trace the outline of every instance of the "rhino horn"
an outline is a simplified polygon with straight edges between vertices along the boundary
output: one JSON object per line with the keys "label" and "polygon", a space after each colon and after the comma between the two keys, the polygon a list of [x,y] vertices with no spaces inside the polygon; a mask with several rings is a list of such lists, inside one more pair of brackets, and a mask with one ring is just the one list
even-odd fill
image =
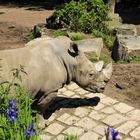
{"label": "rhino horn", "polygon": [[100,61],[94,64],[97,71],[101,71],[103,67],[104,63],[103,61]]}
{"label": "rhino horn", "polygon": [[106,65],[106,66],[102,71],[102,72],[105,76],[106,78],[110,79],[112,74],[113,66],[112,67],[112,62]]}

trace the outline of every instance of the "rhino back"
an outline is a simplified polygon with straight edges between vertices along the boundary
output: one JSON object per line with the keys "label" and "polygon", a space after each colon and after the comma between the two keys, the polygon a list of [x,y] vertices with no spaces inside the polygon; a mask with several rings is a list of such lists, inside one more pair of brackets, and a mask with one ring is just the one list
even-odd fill
{"label": "rhino back", "polygon": [[[64,50],[63,46],[67,46],[66,44],[64,45],[61,41],[59,42],[57,38],[55,41],[42,39],[38,39],[31,42],[27,44],[25,48],[10,50],[1,51],[0,54],[0,58],[2,59],[0,62],[3,68],[1,81],[10,80],[11,82],[12,76],[11,72],[9,71],[13,68],[18,68],[20,64],[21,65],[25,66],[25,70],[28,74],[23,76],[23,83],[25,87],[29,90],[32,95],[30,96],[34,97],[36,93],[40,90],[42,90],[45,92],[53,92],[54,90],[58,90],[62,85],[66,83],[67,79],[67,74],[65,67],[61,58],[61,52],[62,54]],[[60,50],[61,45],[62,47]]]}

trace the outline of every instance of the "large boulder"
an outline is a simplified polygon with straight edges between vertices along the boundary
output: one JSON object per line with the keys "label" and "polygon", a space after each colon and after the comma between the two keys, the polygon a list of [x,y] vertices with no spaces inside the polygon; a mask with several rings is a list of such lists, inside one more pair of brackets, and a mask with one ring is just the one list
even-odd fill
{"label": "large boulder", "polygon": [[136,36],[137,35],[137,31],[135,25],[131,24],[124,24],[120,25],[117,29],[118,29],[118,33],[124,35],[132,35]]}
{"label": "large boulder", "polygon": [[101,52],[101,51],[103,47],[103,42],[102,38],[88,38],[90,39],[78,40],[80,41],[75,41],[78,45],[80,49],[84,52],[86,56],[90,59],[92,58],[93,59],[99,59]]}
{"label": "large boulder", "polygon": [[128,60],[134,57],[139,57],[140,55],[140,36],[123,35],[117,35],[114,45],[112,52],[112,57],[115,61],[122,60]]}

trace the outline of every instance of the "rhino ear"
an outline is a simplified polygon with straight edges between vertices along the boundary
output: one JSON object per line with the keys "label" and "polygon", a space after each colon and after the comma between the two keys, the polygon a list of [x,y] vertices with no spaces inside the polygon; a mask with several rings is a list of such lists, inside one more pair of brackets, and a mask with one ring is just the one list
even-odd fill
{"label": "rhino ear", "polygon": [[104,63],[103,61],[98,61],[100,62],[95,63],[95,67],[97,71],[101,71],[103,67]]}
{"label": "rhino ear", "polygon": [[78,46],[75,42],[71,42],[70,45],[70,49],[68,50],[71,55],[76,56],[80,53],[79,52]]}

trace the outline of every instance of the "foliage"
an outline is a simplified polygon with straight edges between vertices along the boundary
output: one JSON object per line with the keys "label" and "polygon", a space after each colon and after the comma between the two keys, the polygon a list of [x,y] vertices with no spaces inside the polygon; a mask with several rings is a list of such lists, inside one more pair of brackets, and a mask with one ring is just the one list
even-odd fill
{"label": "foliage", "polygon": [[82,35],[78,32],[76,33],[72,33],[70,39],[71,37],[72,42],[73,41],[81,40],[82,39]]}
{"label": "foliage", "polygon": [[29,41],[34,39],[35,38],[34,33],[30,31],[27,36],[27,38]]}
{"label": "foliage", "polygon": [[76,140],[77,139],[76,136],[72,135],[68,135],[66,136],[65,136],[64,140]]}
{"label": "foliage", "polygon": [[55,37],[60,36],[67,36],[67,31],[66,31],[59,29],[55,31],[54,34]]}
{"label": "foliage", "polygon": [[93,33],[93,37],[102,37],[104,42],[104,43],[109,50],[112,50],[113,44],[114,46],[115,36],[112,35],[112,31],[111,30],[107,30],[109,31],[105,34],[97,30],[93,30],[92,35]]}
{"label": "foliage", "polygon": [[118,64],[122,64],[135,63],[140,63],[140,56],[130,56],[128,57],[123,60],[121,60],[117,61]]}
{"label": "foliage", "polygon": [[[37,140],[37,136],[38,132],[36,121],[36,117],[31,114],[35,112],[30,108],[33,101],[32,101],[28,95],[27,97],[27,94],[23,86],[22,85],[22,75],[26,74],[26,73],[23,66],[19,66],[21,67],[18,69],[13,69],[12,72],[13,76],[13,80],[11,82],[7,81],[0,84],[0,139],[3,140],[27,140],[25,139],[32,140]],[[27,134],[28,131],[28,134],[30,129],[30,135],[28,135]],[[32,128],[29,126],[32,125]]]}
{"label": "foliage", "polygon": [[[50,21],[51,19],[50,17],[47,21],[51,29],[51,25],[56,25],[57,28],[62,28],[66,28],[69,30],[76,31],[76,32],[80,31],[86,33],[91,33],[93,29],[95,29],[101,32],[103,32],[105,33],[108,29],[106,22],[107,21],[109,20],[108,15],[108,6],[106,6],[102,0],[82,0],[77,2],[73,0],[69,3],[65,4],[64,8],[55,11],[52,17],[52,21]],[[58,23],[60,26],[58,27]]]}

